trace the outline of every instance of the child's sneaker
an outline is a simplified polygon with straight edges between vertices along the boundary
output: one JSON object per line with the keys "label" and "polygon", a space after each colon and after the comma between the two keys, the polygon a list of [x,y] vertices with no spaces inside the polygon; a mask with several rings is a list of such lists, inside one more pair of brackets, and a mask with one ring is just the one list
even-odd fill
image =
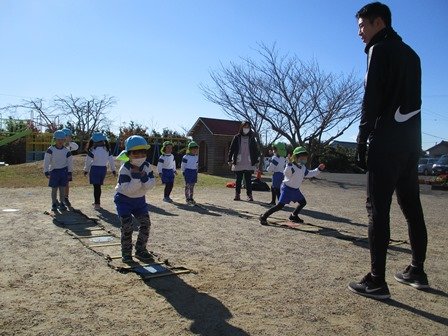
{"label": "child's sneaker", "polygon": [[260,216],[259,219],[261,225],[268,225],[267,218],[263,217],[265,216]]}
{"label": "child's sneaker", "polygon": [[134,261],[132,257],[132,254],[130,253],[122,253],[122,262],[125,263],[132,263]]}
{"label": "child's sneaker", "polygon": [[247,197],[247,201],[251,202],[254,201],[252,195],[248,195]]}
{"label": "child's sneaker", "polygon": [[195,199],[190,199],[186,202],[191,206],[195,206],[196,204],[197,203],[193,200]]}
{"label": "child's sneaker", "polygon": [[58,205],[59,210],[63,211],[67,210],[67,209],[66,205],[62,202],[61,201]]}
{"label": "child's sneaker", "polygon": [[146,250],[135,251],[135,257],[139,259],[148,260],[152,260],[155,258]]}
{"label": "child's sneaker", "polygon": [[415,267],[409,264],[403,272],[399,272],[394,275],[394,278],[399,282],[410,286],[417,289],[424,289],[430,287],[428,281],[427,275],[424,271],[420,271]]}
{"label": "child's sneaker", "polygon": [[304,222],[299,216],[295,215],[290,215],[289,218],[290,221],[296,223],[304,223]]}
{"label": "child's sneaker", "polygon": [[235,194],[234,201],[240,201],[241,199],[239,194]]}
{"label": "child's sneaker", "polygon": [[51,210],[53,211],[57,211],[58,209],[58,202],[54,203],[53,202]]}
{"label": "child's sneaker", "polygon": [[71,202],[70,202],[68,197],[66,197],[65,196],[64,203],[67,207],[71,207]]}
{"label": "child's sneaker", "polygon": [[390,293],[386,282],[377,280],[369,273],[359,282],[352,282],[348,285],[348,289],[353,292],[360,295],[371,298],[381,300],[390,299]]}
{"label": "child's sneaker", "polygon": [[99,204],[93,204],[95,210],[100,210],[101,209],[101,205]]}
{"label": "child's sneaker", "polygon": [[164,196],[163,201],[169,203],[173,203],[173,200],[169,197],[165,197]]}

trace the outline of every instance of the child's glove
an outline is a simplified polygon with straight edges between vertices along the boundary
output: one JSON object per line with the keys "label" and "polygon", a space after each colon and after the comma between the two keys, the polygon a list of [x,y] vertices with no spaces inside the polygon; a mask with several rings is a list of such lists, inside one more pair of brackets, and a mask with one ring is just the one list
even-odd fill
{"label": "child's glove", "polygon": [[50,176],[50,173],[48,172],[46,172],[44,173],[47,178],[51,177]]}
{"label": "child's glove", "polygon": [[116,171],[112,171],[113,176],[116,177],[117,175]]}
{"label": "child's glove", "polygon": [[71,179],[72,179],[72,172],[68,172],[68,178]]}
{"label": "child's glove", "polygon": [[86,171],[84,171],[83,175],[86,177],[88,174],[88,172]]}

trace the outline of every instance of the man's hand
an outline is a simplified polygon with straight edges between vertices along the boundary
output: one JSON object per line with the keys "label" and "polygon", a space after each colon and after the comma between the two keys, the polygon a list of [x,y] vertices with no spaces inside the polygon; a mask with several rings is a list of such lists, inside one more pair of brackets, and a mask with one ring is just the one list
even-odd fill
{"label": "man's hand", "polygon": [[358,167],[364,170],[367,170],[366,157],[367,148],[367,144],[365,143],[358,143],[356,153],[355,162]]}

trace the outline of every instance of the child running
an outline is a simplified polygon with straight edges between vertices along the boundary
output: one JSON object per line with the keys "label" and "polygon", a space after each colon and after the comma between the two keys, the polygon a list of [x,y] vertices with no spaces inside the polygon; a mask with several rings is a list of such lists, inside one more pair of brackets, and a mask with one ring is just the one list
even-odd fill
{"label": "child running", "polygon": [[185,182],[185,195],[187,204],[192,205],[196,204],[193,197],[195,183],[197,183],[198,169],[198,149],[199,147],[197,143],[192,140],[188,145],[186,155],[183,156],[181,166],[181,170],[184,176]]}
{"label": "child running", "polygon": [[164,195],[163,201],[170,203],[174,202],[170,197],[170,195],[174,185],[174,180],[176,172],[176,165],[174,156],[172,153],[173,147],[173,143],[170,141],[165,141],[162,146],[161,150],[161,154],[162,154],[159,158],[157,166],[158,173],[161,178],[163,184],[165,184]]}
{"label": "child running", "polygon": [[[64,146],[71,152],[77,151],[79,147],[78,144],[72,141],[72,132],[69,128],[65,128],[61,130],[65,133],[66,136]],[[72,180],[72,176],[71,175],[68,179],[67,185],[65,189],[65,197],[64,202],[67,207],[71,207],[71,203],[69,200],[69,184]]]}
{"label": "child running", "polygon": [[303,223],[304,221],[298,216],[301,210],[305,207],[307,203],[305,198],[299,189],[305,177],[309,178],[317,176],[320,172],[325,169],[325,165],[321,163],[316,169],[310,171],[306,167],[308,153],[304,147],[296,147],[293,152],[291,163],[290,161],[284,171],[285,176],[281,188],[281,192],[278,204],[271,208],[259,218],[262,225],[268,225],[267,218],[274,213],[282,209],[287,204],[291,202],[295,202],[299,203],[293,213],[289,216],[289,220],[296,223]]}
{"label": "child running", "polygon": [[134,216],[139,223],[139,230],[137,240],[135,246],[135,256],[140,259],[147,260],[153,258],[147,249],[147,244],[151,225],[148,206],[145,197],[146,192],[155,185],[155,180],[151,166],[146,160],[147,155],[147,151],[150,147],[144,138],[137,135],[132,135],[125,142],[125,150],[116,159],[125,161],[119,170],[119,174],[114,201],[116,205],[117,212],[121,222],[121,239],[122,261],[126,263],[132,262],[132,232],[133,234],[132,216]]}
{"label": "child running", "polygon": [[271,188],[272,198],[270,205],[275,205],[277,200],[280,198],[280,190],[281,186],[284,176],[284,171],[286,164],[286,155],[287,155],[285,143],[279,142],[273,145],[273,150],[274,154],[270,160],[270,163],[266,171],[273,173],[272,180],[272,184]]}
{"label": "child running", "polygon": [[107,164],[115,177],[116,173],[114,159],[110,152],[109,144],[104,134],[97,132],[93,133],[88,145],[84,169],[84,176],[89,175],[89,182],[94,186],[94,209],[97,210],[101,209],[101,204],[100,200],[102,191],[100,186],[103,185],[107,170]]}
{"label": "child running", "polygon": [[[64,145],[66,135],[62,130],[58,130],[53,134],[53,138],[55,141],[55,145],[50,146],[47,150],[44,156],[44,173],[47,178],[49,178],[49,185],[52,189],[51,193],[52,203],[52,211],[57,211],[58,207],[61,211],[68,209],[64,203],[65,197],[65,188],[68,182],[68,179],[72,177],[73,165],[73,158],[71,153]],[[57,192],[59,188],[60,203],[57,199]]]}

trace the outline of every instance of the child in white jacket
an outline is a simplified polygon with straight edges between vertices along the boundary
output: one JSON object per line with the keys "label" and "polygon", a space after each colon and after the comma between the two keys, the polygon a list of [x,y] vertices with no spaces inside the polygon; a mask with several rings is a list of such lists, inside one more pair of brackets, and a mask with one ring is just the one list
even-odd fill
{"label": "child in white jacket", "polygon": [[174,202],[170,197],[170,195],[174,185],[174,180],[176,173],[176,164],[174,156],[172,153],[173,147],[173,143],[170,141],[165,141],[162,146],[161,151],[161,155],[158,160],[157,169],[160,176],[163,184],[165,184],[163,201],[170,203]]}
{"label": "child in white jacket", "polygon": [[298,216],[300,212],[305,206],[307,203],[305,198],[299,189],[305,177],[309,178],[317,176],[320,172],[325,169],[325,165],[321,163],[315,170],[308,170],[305,165],[307,163],[308,153],[304,147],[296,147],[293,152],[292,161],[287,166],[284,171],[285,176],[281,188],[281,192],[278,204],[267,211],[260,218],[260,223],[263,225],[268,225],[267,218],[274,213],[282,209],[287,204],[291,202],[295,202],[299,203],[294,212],[290,215],[289,220],[296,223],[303,223],[303,220]]}
{"label": "child in white jacket", "polygon": [[98,132],[93,133],[88,145],[86,158],[84,168],[84,176],[89,175],[89,182],[94,186],[94,207],[97,211],[101,208],[100,201],[102,191],[101,188],[105,179],[108,165],[114,176],[116,176],[116,172],[114,159],[110,151],[109,144],[105,135]]}
{"label": "child in white jacket", "polygon": [[268,167],[267,171],[273,173],[272,180],[271,190],[272,196],[271,205],[276,205],[276,200],[280,198],[280,190],[282,182],[284,178],[284,171],[286,164],[286,157],[287,153],[286,150],[286,146],[283,142],[279,142],[275,144],[274,143],[273,148],[274,154],[270,160],[270,163]]}
{"label": "child in white jacket", "polygon": [[[69,180],[72,176],[73,168],[73,158],[71,152],[64,146],[65,134],[62,130],[59,130],[54,133],[53,138],[55,141],[55,145],[50,146],[47,150],[44,157],[44,168],[43,168],[45,176],[49,179],[49,185],[52,189],[51,193],[52,203],[52,210],[55,211],[68,209],[64,203],[65,197],[65,189]],[[57,192],[59,189],[60,203],[57,199]]]}
{"label": "child in white jacket", "polygon": [[198,149],[199,147],[196,142],[192,141],[188,144],[186,155],[183,156],[181,166],[181,170],[183,174],[185,181],[185,195],[187,204],[191,205],[195,205],[196,203],[193,198],[194,190],[195,183],[197,183],[198,169]]}
{"label": "child in white jacket", "polygon": [[151,223],[150,221],[148,205],[145,196],[147,191],[155,185],[155,180],[151,166],[146,160],[147,155],[147,151],[150,147],[144,138],[134,134],[125,141],[125,150],[116,158],[125,162],[120,169],[114,200],[119,217],[122,225],[121,234],[122,261],[126,263],[132,262],[132,235],[133,231],[132,216],[134,216],[140,225],[137,240],[135,246],[135,256],[140,259],[146,260],[153,259],[147,249],[147,245]]}

